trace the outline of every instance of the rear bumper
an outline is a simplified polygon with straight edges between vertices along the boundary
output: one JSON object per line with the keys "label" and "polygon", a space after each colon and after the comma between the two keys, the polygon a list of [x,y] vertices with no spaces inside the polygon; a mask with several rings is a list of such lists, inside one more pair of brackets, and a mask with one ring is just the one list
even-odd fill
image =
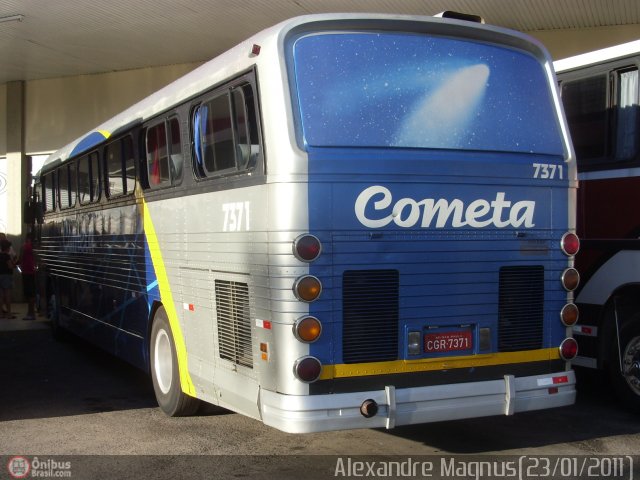
{"label": "rear bumper", "polygon": [[[505,376],[502,380],[397,389],[389,385],[383,390],[338,394],[291,396],[264,390],[260,391],[260,409],[263,422],[285,432],[300,433],[363,428],[391,428],[395,426],[497,415],[509,415],[520,412],[559,407],[574,404],[576,395],[574,372],[570,370],[556,373],[524,377]],[[371,418],[365,418],[360,412],[360,405],[369,398],[378,404],[378,413]]]}

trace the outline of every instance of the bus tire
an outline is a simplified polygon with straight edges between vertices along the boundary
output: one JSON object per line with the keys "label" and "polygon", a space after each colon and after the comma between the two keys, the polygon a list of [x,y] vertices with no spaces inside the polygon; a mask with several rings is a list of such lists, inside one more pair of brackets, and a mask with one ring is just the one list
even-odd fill
{"label": "bus tire", "polygon": [[150,350],[150,367],[154,391],[160,409],[167,415],[172,417],[193,415],[197,410],[200,404],[199,400],[184,393],[181,388],[179,370],[175,345],[169,324],[168,317],[163,306],[160,306],[155,314],[151,331]]}
{"label": "bus tire", "polygon": [[617,341],[614,334],[613,344],[610,350],[609,371],[609,375],[614,391],[623,404],[630,410],[636,413],[640,413],[640,313],[631,322],[626,324],[622,329],[620,333],[620,352],[623,370],[620,370],[620,359]]}

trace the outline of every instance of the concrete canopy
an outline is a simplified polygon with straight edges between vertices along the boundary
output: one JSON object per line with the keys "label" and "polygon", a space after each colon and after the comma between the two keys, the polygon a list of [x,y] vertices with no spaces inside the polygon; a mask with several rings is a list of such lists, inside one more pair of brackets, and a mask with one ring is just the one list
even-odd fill
{"label": "concrete canopy", "polygon": [[447,9],[481,15],[489,23],[530,33],[546,43],[554,58],[558,58],[640,38],[640,2],[636,0],[265,0],[112,0],[108,2],[95,2],[83,0],[42,1],[38,0],[0,0],[0,84],[11,82],[120,71],[148,67],[199,62],[210,59],[256,32],[287,18],[303,14],[330,12],[370,12],[424,15],[432,15]]}

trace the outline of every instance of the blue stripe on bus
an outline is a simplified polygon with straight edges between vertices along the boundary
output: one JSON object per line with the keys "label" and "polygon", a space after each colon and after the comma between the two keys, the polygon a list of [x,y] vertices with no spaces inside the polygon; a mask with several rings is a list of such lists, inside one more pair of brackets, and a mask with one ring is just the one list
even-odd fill
{"label": "blue stripe on bus", "polygon": [[149,292],[158,287],[158,281],[156,278],[155,280],[148,284],[146,288],[146,291]]}

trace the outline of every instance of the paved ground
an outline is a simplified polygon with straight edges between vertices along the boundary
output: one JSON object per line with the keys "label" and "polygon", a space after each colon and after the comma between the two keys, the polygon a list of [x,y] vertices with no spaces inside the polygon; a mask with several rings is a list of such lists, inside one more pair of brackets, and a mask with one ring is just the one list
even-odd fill
{"label": "paved ground", "polygon": [[[640,450],[640,418],[622,410],[609,395],[605,385],[592,376],[582,377],[576,406],[554,410],[522,414],[511,417],[497,417],[405,427],[390,430],[363,430],[302,435],[286,434],[239,415],[213,407],[192,418],[166,418],[156,406],[150,381],[143,373],[81,342],[58,343],[52,340],[45,321],[28,322],[17,320],[0,320],[0,455],[264,455],[251,463],[282,477],[282,471],[297,472],[305,468],[304,457],[286,457],[293,455],[400,455],[404,456],[456,454],[495,455],[636,455]],[[229,462],[228,469],[237,468],[237,461]]]}

